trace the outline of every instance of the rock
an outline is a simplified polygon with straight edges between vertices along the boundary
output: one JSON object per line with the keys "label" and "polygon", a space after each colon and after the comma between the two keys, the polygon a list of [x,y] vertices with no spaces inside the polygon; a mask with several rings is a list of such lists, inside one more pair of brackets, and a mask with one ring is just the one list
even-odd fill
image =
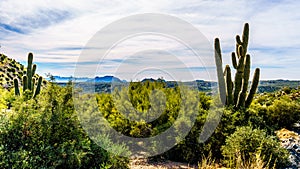
{"label": "rock", "polygon": [[288,169],[299,169],[300,167],[300,135],[297,133],[296,132],[285,129],[280,129],[282,130],[276,131],[276,133],[281,142],[281,146],[288,150],[290,154],[289,158],[290,164],[290,165],[285,168]]}

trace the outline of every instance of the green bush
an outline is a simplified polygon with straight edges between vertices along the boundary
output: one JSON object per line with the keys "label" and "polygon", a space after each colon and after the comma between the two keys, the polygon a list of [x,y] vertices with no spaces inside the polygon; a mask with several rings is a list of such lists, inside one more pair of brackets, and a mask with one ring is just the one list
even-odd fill
{"label": "green bush", "polygon": [[[106,167],[113,168],[127,168],[128,159],[122,158],[108,152],[96,144],[90,139],[82,128],[75,113],[72,98],[72,88],[69,86],[63,88],[56,85],[51,84],[35,99],[26,100],[26,91],[23,96],[17,97],[13,104],[13,108],[11,113],[1,117],[0,130],[0,166],[4,168],[102,168]],[[127,151],[123,146],[112,145],[121,151]]]}
{"label": "green bush", "polygon": [[[209,109],[211,102],[211,98],[203,93],[183,87],[167,88],[165,82],[161,81],[151,82],[145,81],[147,82],[136,82],[130,83],[128,88],[124,88],[115,91],[111,94],[98,94],[97,97],[99,109],[102,114],[114,129],[125,135],[132,137],[139,137],[139,138],[155,136],[165,131],[173,125],[176,131],[171,139],[173,142],[178,140],[177,136],[181,129],[185,128],[188,123],[192,120],[187,117],[193,114],[196,116],[195,124],[185,139],[180,142],[171,150],[163,154],[162,156],[169,159],[180,161],[196,162],[200,159],[198,154],[203,152],[203,144],[199,142],[199,136],[207,115],[207,110]],[[182,114],[185,118],[178,122],[178,113]],[[153,151],[158,151],[154,149],[159,147],[158,143],[153,142]],[[141,120],[134,120],[137,116]],[[174,123],[176,120],[178,123]]]}
{"label": "green bush", "polygon": [[2,86],[0,86],[0,115],[3,112],[8,111],[6,110],[11,108],[11,104],[15,99],[14,93],[13,90],[9,91],[2,88]]}
{"label": "green bush", "polygon": [[274,129],[289,128],[291,128],[293,124],[299,121],[300,119],[300,104],[299,100],[294,100],[288,95],[282,95],[278,96],[278,94],[266,94],[256,98],[251,108],[252,112],[258,116],[263,117],[264,120],[266,124]]}
{"label": "green bush", "polygon": [[288,151],[280,146],[279,141],[273,136],[268,136],[264,130],[257,129],[253,129],[253,128],[249,126],[243,127],[238,127],[236,131],[233,134],[226,138],[226,144],[222,148],[222,153],[224,157],[224,163],[230,167],[236,167],[237,158],[241,157],[243,161],[252,161],[257,155],[261,156],[263,161],[271,166],[281,167],[286,166],[288,157]]}

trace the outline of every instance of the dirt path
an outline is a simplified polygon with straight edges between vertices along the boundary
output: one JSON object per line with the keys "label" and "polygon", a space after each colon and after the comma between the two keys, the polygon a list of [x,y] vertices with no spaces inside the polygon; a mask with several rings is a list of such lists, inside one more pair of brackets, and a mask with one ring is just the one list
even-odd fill
{"label": "dirt path", "polygon": [[134,159],[130,161],[130,169],[195,169],[198,167],[184,163],[168,161],[160,162],[148,162],[147,159]]}

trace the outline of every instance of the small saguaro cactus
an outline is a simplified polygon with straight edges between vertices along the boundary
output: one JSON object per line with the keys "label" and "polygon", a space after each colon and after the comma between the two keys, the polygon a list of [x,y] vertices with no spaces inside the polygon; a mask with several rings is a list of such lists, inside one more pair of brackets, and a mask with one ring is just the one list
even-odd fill
{"label": "small saguaro cactus", "polygon": [[[248,43],[249,35],[249,25],[247,22],[244,26],[243,34],[241,39],[239,35],[236,36],[236,51],[232,53],[232,61],[233,67],[236,71],[235,75],[234,82],[232,80],[231,73],[231,69],[229,65],[226,65],[224,72],[223,72],[221,51],[220,42],[218,38],[215,39],[215,60],[217,68],[218,79],[219,85],[219,90],[221,98],[222,103],[228,106],[232,105],[236,108],[241,108],[243,107],[248,108],[252,102],[253,98],[258,86],[259,80],[260,69],[256,67],[251,87],[248,93],[248,86],[250,74],[250,61],[251,59],[249,54],[247,54]],[[227,97],[221,97],[225,95]]]}
{"label": "small saguaro cactus", "polygon": [[[42,82],[42,78],[40,75],[37,82],[36,89],[34,89],[35,84],[36,80],[34,76],[35,74],[36,68],[37,68],[36,64],[34,64],[32,65],[33,58],[33,54],[31,53],[29,53],[28,56],[28,66],[26,71],[26,75],[24,75],[22,79],[23,87],[23,93],[27,90],[31,91],[33,98],[37,96],[40,92]],[[16,79],[14,79],[15,93],[16,95],[20,95],[19,85],[18,84],[18,80]]]}

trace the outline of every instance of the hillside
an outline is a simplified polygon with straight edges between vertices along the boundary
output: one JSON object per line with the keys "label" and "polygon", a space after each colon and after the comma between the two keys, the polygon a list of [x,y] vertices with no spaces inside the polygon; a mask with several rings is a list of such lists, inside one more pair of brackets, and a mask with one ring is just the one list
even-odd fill
{"label": "hillside", "polygon": [[[0,54],[0,85],[5,88],[8,89],[12,88],[14,86],[13,81],[15,78],[18,79],[19,83],[20,86],[21,84],[23,75],[27,74],[26,73],[26,69],[25,66],[18,62],[14,59],[10,58],[3,54]],[[40,76],[36,74],[35,73],[35,78],[37,78]],[[43,84],[45,84],[47,80],[43,80]]]}
{"label": "hillside", "polygon": [[26,72],[26,70],[24,66],[15,60],[8,57],[3,54],[0,54],[0,85],[4,87],[5,88],[9,88],[13,87],[13,79],[16,78],[20,81],[21,81],[23,74],[27,73]]}

